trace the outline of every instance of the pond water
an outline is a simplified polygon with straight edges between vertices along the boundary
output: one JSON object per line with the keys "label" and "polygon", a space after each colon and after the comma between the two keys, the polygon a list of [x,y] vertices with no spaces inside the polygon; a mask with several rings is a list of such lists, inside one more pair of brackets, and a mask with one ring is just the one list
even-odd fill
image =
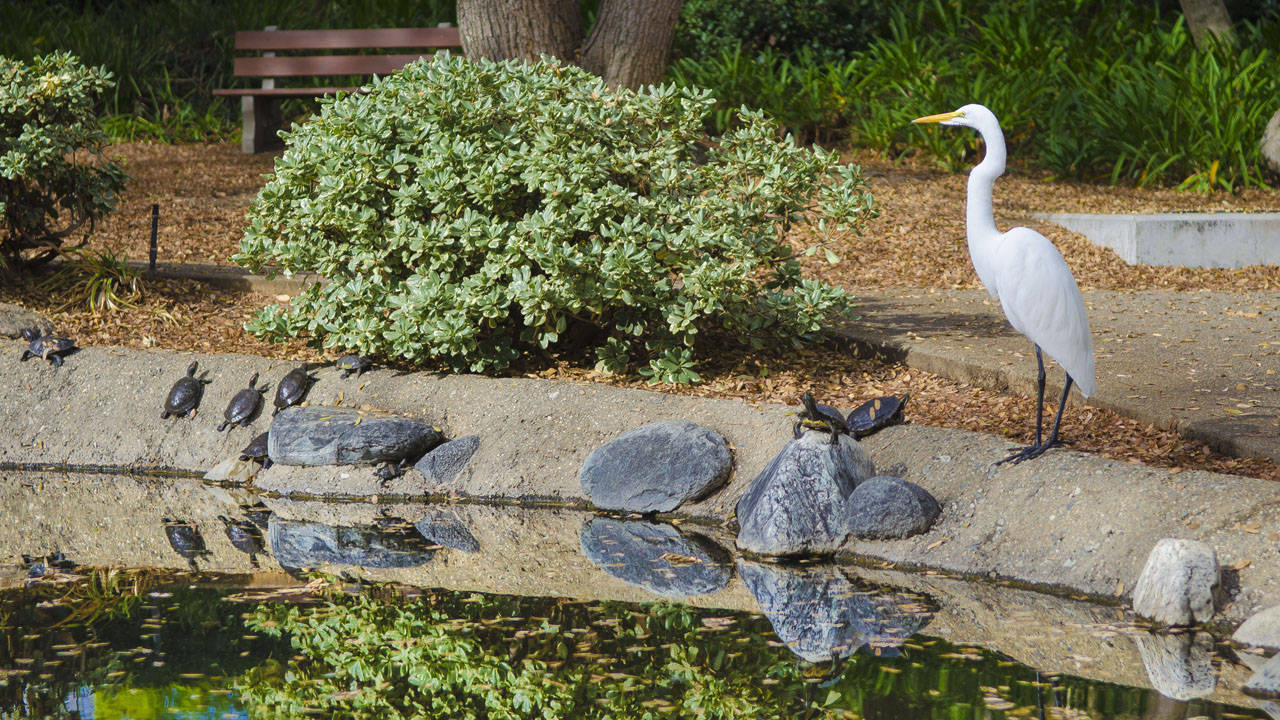
{"label": "pond water", "polygon": [[1157,635],[1136,627],[1116,608],[935,575],[816,564],[782,566],[739,558],[717,529],[600,516],[564,509],[477,505],[395,505],[288,503],[186,481],[100,476],[10,475],[0,481],[0,510],[15,521],[0,529],[0,554],[12,559],[0,579],[0,718],[348,717],[499,718],[938,718],[1280,718],[1280,708],[1243,696],[1237,689],[1247,670],[1207,635]]}

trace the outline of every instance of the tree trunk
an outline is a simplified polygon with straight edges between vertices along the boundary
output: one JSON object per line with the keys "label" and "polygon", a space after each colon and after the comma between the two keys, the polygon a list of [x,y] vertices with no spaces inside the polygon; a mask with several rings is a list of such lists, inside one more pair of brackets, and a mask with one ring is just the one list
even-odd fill
{"label": "tree trunk", "polygon": [[595,24],[582,49],[581,64],[583,68],[601,76],[609,86],[636,88],[659,83],[663,77],[676,23],[684,0],[601,0]]}
{"label": "tree trunk", "polygon": [[486,58],[497,61],[515,58],[534,62],[544,53],[575,64],[578,45],[583,35],[577,0],[457,0],[457,17],[464,53],[469,56]]}
{"label": "tree trunk", "polygon": [[1222,0],[1179,0],[1189,30],[1197,47],[1202,49],[1206,47],[1209,36],[1216,36],[1219,42],[1229,45],[1235,45],[1235,37],[1228,12]]}

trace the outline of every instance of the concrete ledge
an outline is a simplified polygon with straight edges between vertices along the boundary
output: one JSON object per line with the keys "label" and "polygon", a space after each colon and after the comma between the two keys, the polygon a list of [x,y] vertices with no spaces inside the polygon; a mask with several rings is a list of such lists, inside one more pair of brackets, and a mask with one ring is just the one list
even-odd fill
{"label": "concrete ledge", "polygon": [[[862,441],[880,469],[903,464],[906,478],[930,490],[943,505],[943,514],[930,533],[908,540],[848,543],[849,559],[881,560],[908,567],[943,570],[1116,599],[1126,599],[1153,544],[1163,537],[1194,538],[1214,546],[1237,592],[1220,617],[1236,623],[1280,598],[1280,546],[1267,534],[1280,526],[1280,483],[1197,471],[1173,473],[1060,449],[1018,467],[993,466],[1010,448],[1003,440],[970,432],[910,425],[890,428]],[[719,431],[736,453],[734,473],[725,489],[679,514],[728,526],[737,499],[791,435],[790,407],[678,396],[593,385],[377,370],[343,381],[332,368],[323,368],[308,397],[310,403],[370,407],[428,420],[452,437],[476,433],[482,440],[469,466],[448,486],[425,487],[423,493],[493,499],[537,499],[584,506],[577,472],[590,450],[623,432],[658,419],[685,418]],[[237,452],[269,423],[268,414],[228,433],[214,432],[226,403],[254,370],[274,386],[291,364],[243,355],[199,355],[94,347],[72,354],[60,370],[37,362],[19,363],[20,341],[0,342],[0,425],[0,462],[183,468],[198,472]],[[160,406],[172,383],[196,359],[212,379],[196,418],[160,420]],[[345,467],[330,472],[373,473],[373,467]],[[315,472],[276,466],[265,473]]]}
{"label": "concrete ledge", "polygon": [[1098,214],[1058,213],[1033,215],[1086,236],[1096,245],[1111,248],[1128,263],[1167,266],[1237,268],[1255,265],[1280,265],[1280,213],[1175,213],[1153,214]]}

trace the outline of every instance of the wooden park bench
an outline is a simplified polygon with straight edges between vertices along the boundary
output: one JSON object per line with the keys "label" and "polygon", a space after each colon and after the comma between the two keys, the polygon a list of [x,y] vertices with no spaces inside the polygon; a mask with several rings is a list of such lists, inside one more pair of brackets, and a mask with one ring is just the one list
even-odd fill
{"label": "wooden park bench", "polygon": [[[348,29],[322,30],[276,30],[273,26],[261,31],[242,31],[235,34],[234,77],[263,78],[259,88],[216,89],[214,95],[241,97],[242,122],[243,126],[242,149],[245,153],[256,153],[281,144],[277,132],[281,126],[280,102],[282,98],[313,97],[340,92],[359,92],[360,87],[276,87],[276,79],[286,77],[332,77],[386,75],[437,49],[462,47],[458,28],[449,25],[431,28]],[[369,51],[403,50],[409,48],[418,49],[422,52],[361,54],[322,54],[323,51],[346,50]],[[246,52],[256,53],[251,56],[238,56]]]}

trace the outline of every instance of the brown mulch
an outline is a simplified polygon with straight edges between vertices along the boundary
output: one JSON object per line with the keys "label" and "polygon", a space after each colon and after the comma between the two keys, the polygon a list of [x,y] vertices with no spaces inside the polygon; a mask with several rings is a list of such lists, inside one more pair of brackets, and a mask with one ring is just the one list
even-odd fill
{"label": "brown mulch", "polygon": [[[802,390],[811,389],[820,400],[847,409],[876,395],[912,393],[907,415],[912,422],[991,433],[1026,443],[1035,399],[1003,395],[907,367],[845,357],[824,348],[805,348],[782,357],[766,352],[715,353],[715,340],[703,344],[698,370],[704,382],[688,387],[662,389],[679,394],[734,398],[755,402],[794,403]],[[159,260],[226,264],[238,247],[246,210],[272,168],[272,155],[246,156],[233,144],[167,146],[131,142],[114,146],[110,153],[121,158],[132,179],[124,202],[99,227],[89,246],[146,259],[152,202],[160,205]],[[881,213],[860,237],[840,237],[831,246],[843,260],[835,265],[814,261],[808,273],[851,290],[896,287],[978,288],[963,239],[965,175],[942,172],[922,162],[891,163],[865,154],[854,158],[866,168]],[[1025,216],[1033,212],[1088,212],[1280,210],[1280,193],[1254,189],[1208,197],[1162,189],[1138,189],[1054,181],[1041,174],[1012,171],[996,185],[997,225],[1026,224],[1054,239],[1084,289],[1280,290],[1280,273],[1274,267],[1231,270],[1131,266],[1079,236]],[[95,314],[80,306],[56,310],[65,299],[51,298],[30,284],[1,287],[0,298],[49,314],[60,329],[87,345],[112,345],[212,352],[240,352],[299,360],[318,360],[324,355],[300,342],[271,346],[241,329],[256,310],[278,298],[218,289],[187,281],[149,282],[137,307]],[[1065,413],[1063,434],[1078,449],[1117,459],[1173,469],[1195,468],[1280,480],[1280,466],[1268,461],[1225,457],[1176,434],[1085,405]],[[510,374],[646,388],[642,378],[608,376],[591,369],[591,363],[554,353],[523,360]]]}

